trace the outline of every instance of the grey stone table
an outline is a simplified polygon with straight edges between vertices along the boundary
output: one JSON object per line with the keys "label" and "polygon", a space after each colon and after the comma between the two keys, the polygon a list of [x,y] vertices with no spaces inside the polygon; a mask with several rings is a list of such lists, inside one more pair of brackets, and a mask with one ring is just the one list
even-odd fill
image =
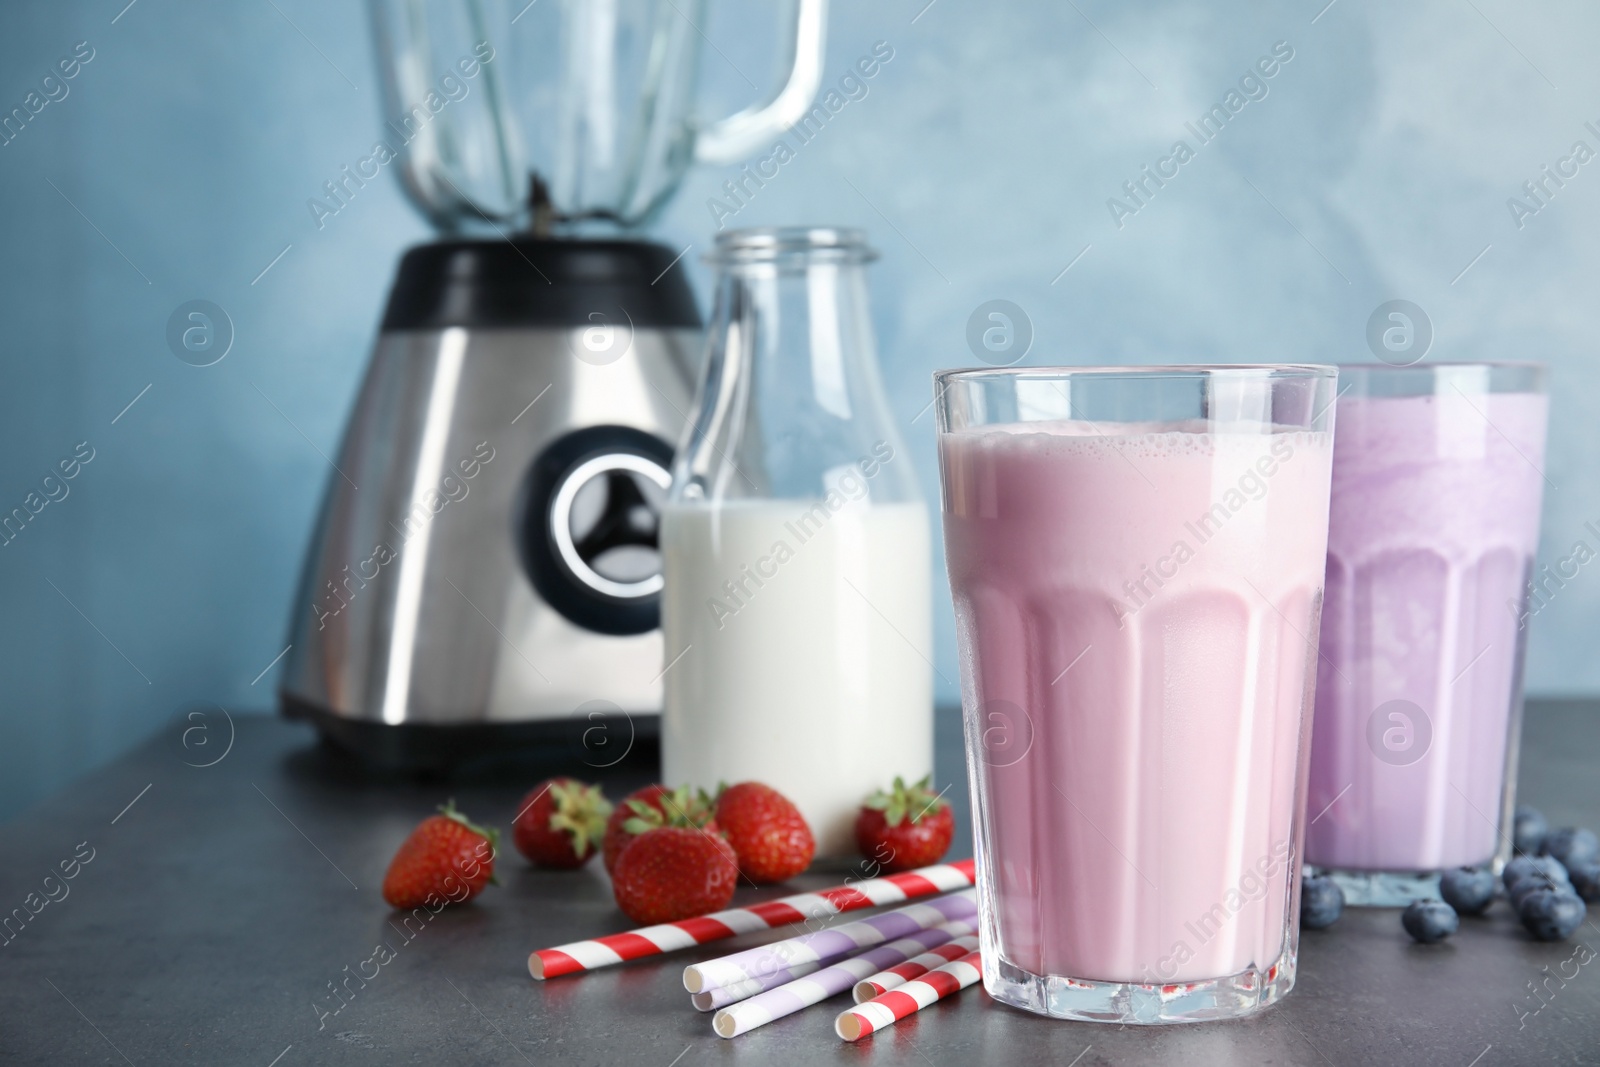
{"label": "grey stone table", "polygon": [[[1534,944],[1499,905],[1443,946],[1415,947],[1401,933],[1395,911],[1349,912],[1335,928],[1303,937],[1299,985],[1284,1003],[1249,1021],[1163,1028],[1128,1028],[1049,1021],[999,1006],[976,988],[856,1045],[843,1045],[830,1031],[837,1000],[729,1042],[711,1035],[708,1017],[690,1009],[679,979],[685,955],[540,984],[524,968],[529,950],[624,928],[599,867],[576,874],[532,872],[512,853],[493,886],[472,906],[446,910],[407,942],[398,935],[377,891],[389,857],[411,826],[449,794],[476,817],[506,826],[525,787],[554,768],[507,760],[427,783],[371,776],[324,749],[306,728],[263,716],[225,718],[216,711],[184,717],[160,737],[0,829],[0,910],[40,908],[0,949],[0,1064],[227,1064],[286,1067],[304,1064],[612,1064],[683,1067],[705,1064],[1126,1064],[1185,1063],[1475,1065],[1600,1063],[1600,961],[1576,965],[1579,940],[1600,951],[1600,925],[1586,925],[1572,944]],[[1529,708],[1522,759],[1523,794],[1558,822],[1600,823],[1600,704],[1545,702]],[[383,941],[396,955],[335,1015],[329,988],[368,959]],[[605,778],[615,795],[653,774],[649,747],[642,745]],[[960,779],[960,738],[953,713],[940,718],[940,777]],[[799,883],[812,888],[832,879],[812,874]],[[970,840],[963,799],[960,843]]]}

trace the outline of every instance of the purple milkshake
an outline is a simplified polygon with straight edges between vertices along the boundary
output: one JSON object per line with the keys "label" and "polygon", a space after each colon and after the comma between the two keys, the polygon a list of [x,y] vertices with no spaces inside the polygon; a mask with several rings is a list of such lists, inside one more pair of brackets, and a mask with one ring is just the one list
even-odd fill
{"label": "purple milkshake", "polygon": [[1341,368],[1318,682],[1309,782],[1306,862],[1332,871],[1352,904],[1398,905],[1420,896],[1436,896],[1436,872],[1451,867],[1505,862],[1520,713],[1528,583],[1538,542],[1547,408],[1543,367],[1524,364],[1440,364],[1405,368],[1370,366]]}

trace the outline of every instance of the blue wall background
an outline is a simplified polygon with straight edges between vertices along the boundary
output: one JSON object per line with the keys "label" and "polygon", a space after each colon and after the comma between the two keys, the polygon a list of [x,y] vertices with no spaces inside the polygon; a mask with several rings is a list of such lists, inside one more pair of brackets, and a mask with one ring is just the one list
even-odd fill
{"label": "blue wall background", "polygon": [[[966,319],[981,302],[1002,297],[1024,308],[1035,334],[1029,363],[1367,360],[1367,317],[1381,301],[1404,297],[1424,307],[1436,331],[1431,358],[1537,358],[1552,362],[1556,379],[1543,558],[1553,563],[1600,513],[1596,275],[1600,162],[1589,163],[1519,228],[1506,201],[1581,140],[1600,150],[1600,67],[1592,61],[1600,11],[1581,3],[1321,1],[1281,3],[836,0],[829,28],[829,82],[882,39],[896,58],[735,220],[738,225],[833,221],[867,227],[884,254],[872,277],[883,366],[930,498],[934,477],[928,372],[968,362]],[[398,252],[428,235],[391,178],[382,178],[318,232],[305,205],[330,175],[369,146],[382,119],[366,10],[357,0],[94,0],[80,4],[8,3],[0,48],[0,111],[10,111],[81,40],[95,56],[0,155],[0,353],[0,512],[18,505],[83,440],[96,456],[0,555],[0,816],[10,814],[158,729],[190,702],[244,709],[269,706],[298,562],[342,427]],[[1533,693],[1599,690],[1600,577],[1584,571],[1533,621],[1528,678]],[[1281,40],[1295,55],[1224,131],[1119,228],[1106,204]],[[751,92],[729,63],[759,75],[773,50],[771,17],[711,0],[704,62],[708,113],[740,106]],[[237,330],[227,359],[199,369],[174,359],[163,338],[170,312],[197,297],[223,305]],[[733,170],[696,172],[657,230],[663,241],[703,249],[714,227],[707,202]],[[940,572],[937,660],[954,677],[952,626]]]}

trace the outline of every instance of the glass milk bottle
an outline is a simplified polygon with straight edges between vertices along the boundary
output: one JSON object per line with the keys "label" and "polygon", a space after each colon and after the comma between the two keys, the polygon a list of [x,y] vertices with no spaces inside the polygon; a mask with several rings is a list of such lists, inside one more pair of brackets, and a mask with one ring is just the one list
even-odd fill
{"label": "glass milk bottle", "polygon": [[708,260],[719,272],[708,346],[692,419],[676,457],[672,487],[662,519],[664,670],[663,781],[713,788],[720,782],[762,780],[795,801],[816,835],[819,857],[841,859],[854,855],[853,823],[861,801],[899,775],[912,782],[932,771],[931,621],[928,516],[905,448],[886,406],[876,362],[864,267],[876,256],[859,230],[783,228],[723,232]]}

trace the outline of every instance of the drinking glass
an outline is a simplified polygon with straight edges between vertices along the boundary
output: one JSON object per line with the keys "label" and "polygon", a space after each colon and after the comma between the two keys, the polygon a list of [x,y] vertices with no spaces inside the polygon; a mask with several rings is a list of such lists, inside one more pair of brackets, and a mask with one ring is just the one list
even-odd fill
{"label": "drinking glass", "polygon": [[1527,619],[1563,583],[1547,581],[1535,601],[1530,579],[1539,536],[1547,401],[1545,368],[1531,363],[1342,367],[1333,473],[1325,601],[1308,806],[1307,862],[1330,871],[1351,903],[1388,906],[1437,895],[1438,871],[1456,866],[1503,866],[1509,853]]}
{"label": "drinking glass", "polygon": [[1172,1023],[1242,1016],[1282,998],[1294,983],[1306,763],[1327,527],[1336,369],[1319,365],[1024,369],[947,371],[936,375],[946,558],[956,612],[968,764],[974,801],[985,986],[996,1000],[1053,1017],[1123,1023]]}

